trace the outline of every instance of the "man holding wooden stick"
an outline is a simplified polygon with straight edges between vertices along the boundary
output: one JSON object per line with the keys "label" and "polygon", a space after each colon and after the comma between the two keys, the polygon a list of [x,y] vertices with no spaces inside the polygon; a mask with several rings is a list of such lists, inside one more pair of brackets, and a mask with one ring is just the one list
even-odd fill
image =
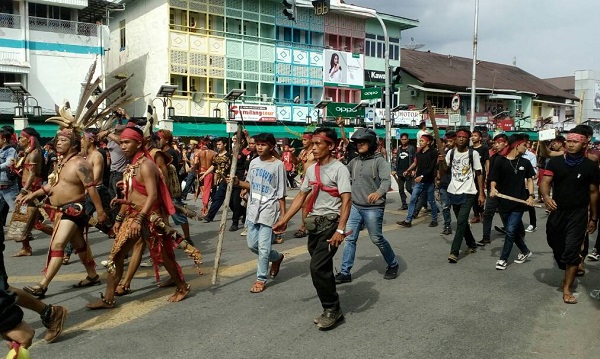
{"label": "man holding wooden stick", "polygon": [[531,162],[521,156],[527,149],[526,145],[527,139],[524,134],[512,134],[508,140],[509,152],[505,157],[501,157],[494,163],[494,167],[490,172],[490,196],[495,197],[501,194],[507,195],[526,202],[524,203],[511,200],[501,197],[499,201],[499,211],[505,225],[506,236],[504,245],[499,259],[496,263],[496,270],[505,270],[508,264],[507,262],[514,242],[521,252],[513,262],[520,264],[525,262],[532,254],[524,242],[525,230],[522,220],[523,213],[527,210],[527,206],[534,206],[534,189],[533,180],[535,173]]}
{"label": "man holding wooden stick", "polygon": [[[574,128],[567,135],[566,141],[567,145],[565,155],[552,157],[548,163],[541,185],[541,193],[547,208],[551,213],[548,218],[546,230],[547,240],[559,268],[566,271],[562,282],[563,298],[564,304],[577,304],[577,299],[573,294],[571,289],[579,266],[582,261],[581,248],[587,233],[592,234],[596,229],[598,218],[598,184],[600,180],[600,171],[597,164],[586,157],[584,152],[588,142],[588,138],[585,133],[578,128]],[[551,186],[553,191],[551,198],[550,193]]]}

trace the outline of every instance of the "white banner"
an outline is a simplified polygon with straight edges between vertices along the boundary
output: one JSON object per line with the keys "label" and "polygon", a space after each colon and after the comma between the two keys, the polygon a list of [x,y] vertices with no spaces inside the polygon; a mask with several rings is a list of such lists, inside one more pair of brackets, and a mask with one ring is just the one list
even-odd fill
{"label": "white banner", "polygon": [[394,124],[399,125],[418,125],[422,120],[422,116],[420,112],[421,111],[397,111],[395,114]]}
{"label": "white banner", "polygon": [[231,108],[236,117],[230,120],[235,121],[241,121],[243,116],[243,121],[264,122],[276,122],[276,117],[275,106],[263,105],[236,105]]}
{"label": "white banner", "polygon": [[343,87],[364,88],[364,60],[362,54],[355,54],[348,52],[337,51],[329,49],[324,49],[323,68],[323,81],[326,86],[336,86]]}

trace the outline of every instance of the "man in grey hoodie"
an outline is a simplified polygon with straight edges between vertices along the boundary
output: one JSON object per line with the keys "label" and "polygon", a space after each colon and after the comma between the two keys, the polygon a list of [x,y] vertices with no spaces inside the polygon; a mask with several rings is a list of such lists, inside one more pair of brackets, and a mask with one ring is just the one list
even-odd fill
{"label": "man in grey hoodie", "polygon": [[384,279],[393,279],[397,277],[399,267],[395,254],[388,241],[383,237],[382,230],[383,219],[387,193],[390,187],[391,179],[390,166],[381,154],[376,152],[377,146],[377,136],[373,130],[361,128],[354,133],[351,139],[356,145],[359,155],[350,161],[347,167],[351,177],[352,191],[351,195],[352,205],[348,221],[346,225],[346,233],[352,232],[345,239],[341,270],[336,276],[336,284],[352,282],[350,271],[354,263],[358,235],[363,226],[367,228],[371,240],[379,248],[387,265]]}

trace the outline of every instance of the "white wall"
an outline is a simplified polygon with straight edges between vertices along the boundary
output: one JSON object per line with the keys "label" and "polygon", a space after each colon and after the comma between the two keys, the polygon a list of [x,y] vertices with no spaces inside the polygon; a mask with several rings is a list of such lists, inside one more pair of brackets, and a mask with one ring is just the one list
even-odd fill
{"label": "white wall", "polygon": [[[575,96],[583,99],[581,108],[582,110],[581,121],[584,122],[593,119],[600,121],[600,110],[596,109],[594,104],[595,98],[595,88],[597,83],[600,83],[600,71],[588,70],[580,70],[575,72]],[[577,121],[579,114],[580,108],[578,105],[575,109],[575,118]]]}
{"label": "white wall", "polygon": [[[110,50],[107,55],[107,73],[109,77],[121,73],[135,76],[129,81],[127,91],[137,97],[145,96],[144,98],[127,107],[128,112],[134,116],[143,116],[146,110],[147,101],[153,100],[161,85],[169,82],[168,55],[169,17],[169,7],[165,0],[140,0],[127,4],[126,10],[122,12],[111,12],[110,27]],[[126,46],[124,50],[120,50],[120,34],[119,23],[123,18],[126,22]],[[162,118],[163,107],[156,101],[159,118]]]}

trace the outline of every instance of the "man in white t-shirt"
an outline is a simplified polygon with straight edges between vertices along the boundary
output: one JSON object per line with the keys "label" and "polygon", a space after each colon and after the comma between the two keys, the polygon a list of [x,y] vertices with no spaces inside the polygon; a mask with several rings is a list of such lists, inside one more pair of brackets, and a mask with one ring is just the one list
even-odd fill
{"label": "man in white t-shirt", "polygon": [[475,239],[470,229],[469,222],[469,214],[474,203],[477,199],[482,206],[485,201],[485,196],[483,191],[479,191],[479,198],[477,198],[477,192],[476,180],[479,188],[483,188],[483,181],[481,173],[482,169],[478,152],[468,148],[469,140],[471,136],[471,132],[464,129],[459,129],[456,133],[455,148],[447,153],[445,157],[446,170],[451,172],[451,180],[447,190],[450,203],[457,218],[457,227],[448,260],[451,263],[457,263],[461,245],[464,238],[468,247],[467,253],[475,253],[477,246]]}
{"label": "man in white t-shirt", "polygon": [[419,130],[417,133],[417,145],[418,149],[420,147],[420,143],[419,141],[423,134],[430,134],[430,133],[427,128],[426,122],[424,121],[419,123]]}

